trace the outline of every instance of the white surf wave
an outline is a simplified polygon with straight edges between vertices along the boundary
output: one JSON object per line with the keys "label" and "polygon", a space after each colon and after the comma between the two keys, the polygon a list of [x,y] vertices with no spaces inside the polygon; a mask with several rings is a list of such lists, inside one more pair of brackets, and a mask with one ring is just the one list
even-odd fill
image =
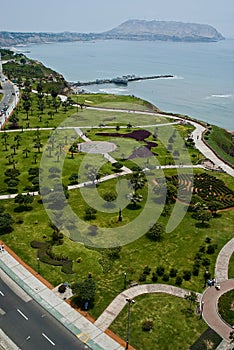
{"label": "white surf wave", "polygon": [[114,94],[123,92],[127,92],[128,90],[124,88],[103,88],[98,90],[101,91],[99,92]]}
{"label": "white surf wave", "polygon": [[211,95],[206,97],[206,99],[219,98],[231,98],[232,96],[232,94],[213,94]]}

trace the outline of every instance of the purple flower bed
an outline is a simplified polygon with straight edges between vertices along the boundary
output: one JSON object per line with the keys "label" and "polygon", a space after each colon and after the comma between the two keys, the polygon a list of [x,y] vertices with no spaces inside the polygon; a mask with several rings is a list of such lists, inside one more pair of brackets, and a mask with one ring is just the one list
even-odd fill
{"label": "purple flower bed", "polygon": [[96,133],[96,135],[101,136],[117,137],[128,138],[132,138],[136,140],[137,141],[145,141],[146,145],[140,147],[133,152],[128,158],[128,159],[139,158],[145,158],[153,156],[157,156],[159,154],[151,152],[151,148],[156,147],[159,145],[155,142],[147,141],[144,139],[148,138],[151,134],[152,133],[146,130],[135,130],[135,131],[128,133],[124,134],[116,133]]}
{"label": "purple flower bed", "polygon": [[128,133],[124,134],[116,133],[96,133],[96,135],[101,136],[118,137],[128,138],[132,138],[138,141],[143,141],[151,135],[151,132],[150,132],[146,130],[135,130],[135,131]]}

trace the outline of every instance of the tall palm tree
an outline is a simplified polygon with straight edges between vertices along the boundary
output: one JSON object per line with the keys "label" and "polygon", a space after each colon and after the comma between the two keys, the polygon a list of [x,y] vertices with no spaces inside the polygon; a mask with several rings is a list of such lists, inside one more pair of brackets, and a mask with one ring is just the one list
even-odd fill
{"label": "tall palm tree", "polygon": [[16,144],[12,144],[11,146],[11,150],[12,148],[14,153],[12,154],[16,155],[17,144],[16,146]]}
{"label": "tall palm tree", "polygon": [[20,145],[21,137],[20,135],[16,135],[14,138],[14,141],[16,141],[16,145],[17,149],[18,149]]}
{"label": "tall palm tree", "polygon": [[31,107],[31,102],[28,100],[27,100],[23,102],[23,107],[26,112],[26,117],[27,115],[26,120],[30,119],[29,118],[29,111]]}
{"label": "tall palm tree", "polygon": [[31,149],[26,148],[23,150],[23,154],[25,154],[25,157],[28,158],[28,153],[32,152],[29,150]]}

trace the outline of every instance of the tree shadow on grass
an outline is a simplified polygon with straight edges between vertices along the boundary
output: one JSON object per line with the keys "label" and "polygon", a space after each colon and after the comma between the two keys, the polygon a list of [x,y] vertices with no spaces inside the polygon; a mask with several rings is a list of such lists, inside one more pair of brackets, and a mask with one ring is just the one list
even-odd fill
{"label": "tree shadow on grass", "polygon": [[32,211],[33,207],[31,206],[25,206],[21,205],[17,207],[14,209],[14,212],[20,213],[25,211],[30,212],[28,211]]}
{"label": "tree shadow on grass", "polygon": [[205,229],[210,227],[210,224],[206,223],[203,223],[199,222],[194,225],[198,228]]}
{"label": "tree shadow on grass", "polygon": [[139,204],[133,204],[131,203],[127,205],[127,209],[132,210],[137,210],[141,208],[141,205]]}

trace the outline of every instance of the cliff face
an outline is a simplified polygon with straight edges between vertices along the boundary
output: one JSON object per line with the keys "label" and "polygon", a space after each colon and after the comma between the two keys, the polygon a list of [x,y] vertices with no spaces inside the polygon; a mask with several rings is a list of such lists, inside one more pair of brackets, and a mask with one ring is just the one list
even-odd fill
{"label": "cliff face", "polygon": [[123,23],[117,27],[109,31],[102,33],[86,33],[64,32],[60,33],[38,32],[39,33],[31,32],[0,32],[0,46],[4,47],[18,45],[25,45],[33,43],[66,42],[76,41],[103,40],[113,39],[136,40],[152,40],[185,41],[218,41],[224,39],[222,35],[217,30],[211,26],[203,24],[185,23],[179,22],[157,21],[134,20],[130,20]]}
{"label": "cliff face", "polygon": [[128,20],[117,27],[105,33],[107,35],[118,38],[125,38],[123,37],[134,38],[139,40],[143,39],[156,40],[188,41],[217,41],[225,39],[216,29],[209,25],[204,24],[186,23],[170,21],[158,21],[132,20]]}

